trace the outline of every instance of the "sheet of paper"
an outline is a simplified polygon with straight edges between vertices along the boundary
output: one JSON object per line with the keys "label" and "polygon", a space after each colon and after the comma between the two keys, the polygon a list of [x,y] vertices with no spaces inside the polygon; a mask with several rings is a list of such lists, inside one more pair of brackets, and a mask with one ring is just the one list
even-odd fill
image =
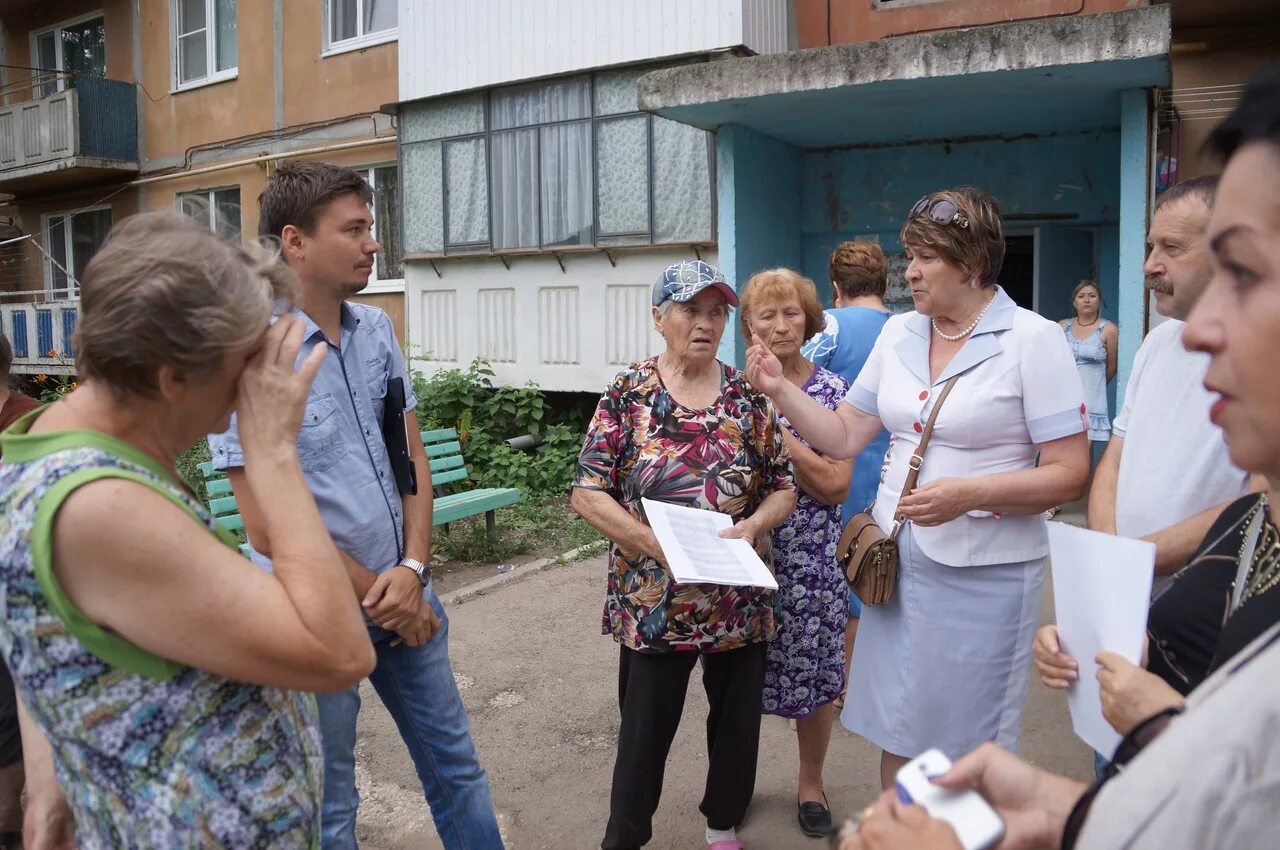
{"label": "sheet of paper", "polygon": [[1068,691],[1068,703],[1074,730],[1085,742],[1109,759],[1122,738],[1102,716],[1095,658],[1100,651],[1111,651],[1139,664],[1147,620],[1156,550],[1152,543],[1090,531],[1059,522],[1048,523],[1056,618],[1062,650],[1078,660],[1079,678]]}
{"label": "sheet of paper", "polygon": [[719,532],[733,524],[729,516],[721,513],[642,499],[646,517],[662,548],[673,575],[678,583],[706,583],[736,586],[756,586],[777,590],[777,581],[749,543],[741,539],[727,539],[719,537]]}

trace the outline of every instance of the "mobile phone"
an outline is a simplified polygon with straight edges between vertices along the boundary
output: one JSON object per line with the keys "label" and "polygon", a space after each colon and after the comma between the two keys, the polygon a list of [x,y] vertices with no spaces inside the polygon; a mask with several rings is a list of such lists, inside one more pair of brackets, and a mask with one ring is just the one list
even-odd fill
{"label": "mobile phone", "polygon": [[946,774],[953,764],[941,750],[931,749],[901,768],[896,777],[896,790],[902,802],[923,806],[932,818],[945,821],[952,826],[965,850],[989,850],[1000,841],[1004,833],[1004,824],[998,814],[976,791],[969,789],[954,791],[937,786],[931,779]]}

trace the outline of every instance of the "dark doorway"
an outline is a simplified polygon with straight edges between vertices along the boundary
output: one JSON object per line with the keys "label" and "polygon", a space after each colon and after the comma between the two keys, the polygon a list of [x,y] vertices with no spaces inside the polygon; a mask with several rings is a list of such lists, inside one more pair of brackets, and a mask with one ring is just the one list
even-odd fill
{"label": "dark doorway", "polygon": [[1035,239],[1032,234],[1005,237],[1006,249],[1004,261],[998,280],[1000,284],[1017,305],[1029,310],[1034,310],[1034,279],[1035,275],[1034,260]]}

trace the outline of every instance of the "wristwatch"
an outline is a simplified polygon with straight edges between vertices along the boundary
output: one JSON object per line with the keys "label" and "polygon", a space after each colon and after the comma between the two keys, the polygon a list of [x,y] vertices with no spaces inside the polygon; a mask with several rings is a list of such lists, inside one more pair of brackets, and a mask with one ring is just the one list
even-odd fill
{"label": "wristwatch", "polygon": [[432,574],[431,567],[423,562],[407,557],[401,559],[398,566],[403,566],[412,570],[417,576],[423,588],[431,582]]}

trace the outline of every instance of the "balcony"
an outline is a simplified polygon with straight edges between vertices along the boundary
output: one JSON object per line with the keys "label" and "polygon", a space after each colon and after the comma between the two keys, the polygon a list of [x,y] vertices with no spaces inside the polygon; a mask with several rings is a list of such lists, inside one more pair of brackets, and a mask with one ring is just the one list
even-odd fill
{"label": "balcony", "polygon": [[[134,84],[88,75],[44,75],[21,85],[18,96],[29,95],[31,99],[0,106],[0,191],[20,196],[88,183],[106,182],[139,172],[137,103]],[[65,86],[60,92],[49,90]]]}
{"label": "balcony", "polygon": [[0,301],[0,325],[10,340],[13,350],[13,360],[11,371],[15,374],[72,374],[74,370],[74,351],[72,339],[79,316],[79,301],[51,301],[44,293],[13,293],[4,295]]}

